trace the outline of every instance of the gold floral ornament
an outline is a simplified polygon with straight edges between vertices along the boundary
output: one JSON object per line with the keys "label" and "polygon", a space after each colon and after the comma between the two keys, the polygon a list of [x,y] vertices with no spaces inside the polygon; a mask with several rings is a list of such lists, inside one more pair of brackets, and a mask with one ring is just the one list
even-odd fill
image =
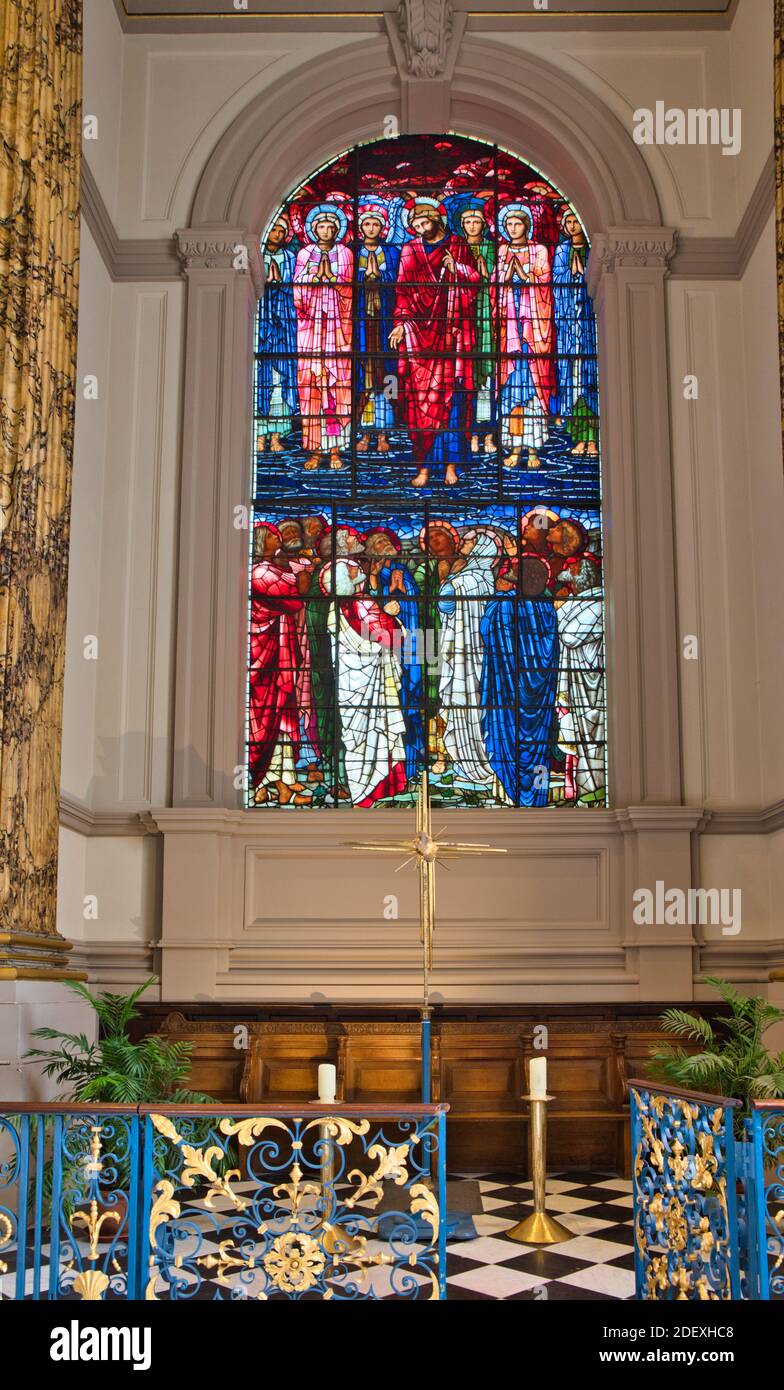
{"label": "gold floral ornament", "polygon": [[[149,1239],[152,1253],[156,1249],[156,1234],[159,1226],[180,1215],[180,1202],[173,1197],[174,1187],[170,1180],[162,1179],[156,1185],[154,1190],[157,1195],[151,1209],[149,1223]],[[151,1253],[149,1263],[150,1275],[145,1294],[145,1301],[157,1301],[154,1290],[158,1272],[158,1267],[155,1254]]]}
{"label": "gold floral ornament", "polygon": [[671,1248],[677,1252],[685,1249],[688,1237],[688,1226],[682,1206],[677,1197],[673,1196],[670,1201],[667,1210],[665,1219]]}
{"label": "gold floral ornament", "polygon": [[156,1129],[178,1147],[183,1155],[184,1165],[181,1176],[182,1185],[191,1189],[198,1177],[205,1178],[210,1186],[202,1201],[207,1208],[213,1209],[215,1197],[222,1196],[227,1197],[238,1211],[247,1207],[249,1201],[233,1190],[231,1183],[241,1177],[240,1169],[233,1169],[224,1175],[217,1174],[212,1165],[215,1160],[219,1162],[226,1156],[220,1146],[214,1144],[205,1150],[194,1147],[186,1142],[168,1117],[152,1114],[151,1120]]}
{"label": "gold floral ornament", "polygon": [[317,1241],[300,1231],[290,1231],[278,1237],[263,1258],[264,1269],[273,1285],[285,1293],[302,1293],[317,1283],[323,1273],[325,1265],[324,1251]]}
{"label": "gold floral ornament", "polygon": [[310,1197],[318,1198],[321,1194],[321,1185],[314,1182],[302,1182],[303,1174],[299,1164],[295,1162],[289,1172],[290,1182],[276,1185],[273,1189],[273,1194],[279,1201],[283,1195],[290,1203],[290,1212],[292,1223],[299,1224],[300,1210],[305,1198]]}
{"label": "gold floral ornament", "polygon": [[[5,1212],[0,1212],[0,1251],[11,1242],[13,1235],[13,1224],[9,1216]],[[4,1261],[0,1260],[0,1274],[7,1274],[8,1266]]]}
{"label": "gold floral ornament", "polygon": [[358,1186],[352,1194],[344,1199],[344,1205],[349,1208],[355,1206],[362,1199],[375,1207],[383,1196],[383,1182],[390,1179],[398,1186],[404,1186],[409,1177],[406,1162],[412,1146],[419,1141],[419,1135],[412,1135],[403,1145],[386,1147],[380,1144],[374,1144],[368,1150],[368,1157],[372,1160],[377,1160],[377,1166],[371,1174],[364,1174],[359,1170],[352,1170],[348,1175],[348,1182],[357,1182]]}

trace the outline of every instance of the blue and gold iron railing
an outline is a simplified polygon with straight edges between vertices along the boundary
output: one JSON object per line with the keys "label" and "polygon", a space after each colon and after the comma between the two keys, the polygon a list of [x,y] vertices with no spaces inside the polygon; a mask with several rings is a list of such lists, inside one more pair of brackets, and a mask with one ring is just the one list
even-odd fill
{"label": "blue and gold iron railing", "polygon": [[784,1299],[784,1101],[754,1102],[751,1117],[746,1122],[746,1133],[750,1141],[751,1157],[749,1219],[751,1259],[750,1277],[754,1280],[755,1296],[763,1300]]}
{"label": "blue and gold iron railing", "polygon": [[736,1100],[633,1080],[630,1085],[636,1296],[645,1300],[727,1300],[741,1297],[733,1116],[740,1103]]}
{"label": "blue and gold iron railing", "polygon": [[168,1106],[10,1105],[0,1112],[0,1297],[16,1299],[321,1299],[446,1298],[445,1105],[340,1106]]}

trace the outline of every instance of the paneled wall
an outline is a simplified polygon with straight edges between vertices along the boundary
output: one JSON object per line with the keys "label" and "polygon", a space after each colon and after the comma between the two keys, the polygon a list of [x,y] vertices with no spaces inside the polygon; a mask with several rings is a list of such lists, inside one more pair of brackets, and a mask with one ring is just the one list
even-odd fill
{"label": "paneled wall", "polygon": [[[98,115],[100,138],[85,154],[129,265],[139,238],[172,262],[171,279],[112,281],[87,232],[83,243],[80,375],[98,373],[99,400],[79,402],[66,683],[60,927],[103,983],[127,982],[160,962],[154,951],[164,933],[164,987],[169,997],[417,997],[418,968],[412,884],[349,856],[341,841],[378,827],[378,818],[244,817],[231,807],[171,809],[174,772],[200,750],[175,744],[174,726],[181,491],[212,447],[183,419],[187,294],[172,255],[172,234],[190,223],[198,181],[211,154],[247,105],[312,62],[314,75],[335,55],[356,46],[357,61],[378,63],[379,33],[282,31],[268,35],[121,35],[106,0],[86,0],[86,111]],[[532,54],[584,89],[628,132],[633,109],[656,101],[742,106],[744,143],[737,159],[695,146],[644,150],[664,224],[682,239],[666,289],[678,640],[696,634],[700,659],[676,662],[661,694],[657,669],[645,668],[645,695],[651,709],[670,697],[680,710],[683,798],[668,821],[627,811],[505,819],[449,825],[465,838],[500,839],[511,851],[502,865],[459,867],[440,886],[436,989],[449,999],[628,999],[690,994],[705,962],[761,989],[780,958],[782,865],[779,803],[784,796],[784,747],[776,729],[784,660],[777,539],[783,522],[771,226],[758,238],[740,279],[728,277],[728,251],[755,195],[773,141],[768,69],[771,0],[742,0],[732,30],[681,29],[652,36],[626,31],[473,32],[472,41],[499,44],[521,66]],[[743,931],[737,939],[713,929],[642,934],[631,921],[631,892],[656,880],[743,888]],[[631,516],[617,486],[609,500],[608,545],[618,553],[633,532],[643,552],[656,508]],[[465,77],[475,88],[474,113],[493,89],[490,72]],[[264,109],[265,134],[283,132],[280,101]],[[220,707],[214,706],[215,737],[238,742]],[[695,256],[703,270],[687,280],[678,273],[678,256]],[[681,384],[688,373],[699,377],[699,400],[685,402]],[[319,157],[334,154],[325,104]],[[98,636],[98,661],[84,660],[84,636]],[[228,632],[220,658],[227,670],[238,658]],[[386,893],[398,894],[397,918],[383,915]],[[610,671],[610,687],[625,693],[627,672]],[[214,478],[198,473],[199,496],[209,499]],[[308,171],[269,169],[276,181]],[[226,517],[243,496],[220,498]],[[233,432],[241,448],[243,421],[233,419]],[[269,201],[261,171],[258,202]],[[194,688],[209,674],[195,667]]]}

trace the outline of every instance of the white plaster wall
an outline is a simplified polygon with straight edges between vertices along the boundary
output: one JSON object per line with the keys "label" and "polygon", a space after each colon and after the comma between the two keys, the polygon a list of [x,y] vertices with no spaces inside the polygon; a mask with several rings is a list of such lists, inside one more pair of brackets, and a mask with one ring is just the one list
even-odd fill
{"label": "white plaster wall", "polygon": [[[81,232],[80,305],[77,362],[77,392],[67,619],[61,786],[65,792],[83,802],[89,799],[95,755],[95,710],[99,661],[85,659],[85,637],[98,637],[100,586],[96,583],[103,542],[103,513],[106,473],[106,449],[109,409],[112,285],[98,250],[83,219]],[[97,377],[97,399],[85,399],[83,382],[88,374]]]}
{"label": "white plaster wall", "polygon": [[121,134],[125,41],[113,0],[83,0],[83,114],[97,118],[97,139],[85,141],[85,150],[91,169],[110,214],[116,214],[118,179],[118,160]]}
{"label": "white plaster wall", "polygon": [[165,802],[169,794],[174,635],[174,600],[176,571],[181,347],[184,284],[174,283],[116,285],[113,290],[109,371],[110,428],[107,437],[99,594],[100,659],[98,663],[93,774],[90,790],[91,806],[134,811]]}
{"label": "white plaster wall", "polygon": [[753,192],[760,170],[759,153],[773,148],[773,63],[771,41],[774,31],[773,0],[740,0],[729,36],[732,105],[743,109],[743,149],[736,161],[737,193],[741,212]]}
{"label": "white plaster wall", "polygon": [[241,45],[233,35],[135,35],[126,37],[123,91],[123,121],[117,213],[119,230],[123,236],[162,236],[187,223],[197,180],[217,140],[254,96],[305,62],[317,63],[320,55],[357,41],[353,35],[296,33],[244,34]]}
{"label": "white plaster wall", "polygon": [[743,436],[739,441],[740,454],[747,458],[751,528],[749,554],[754,580],[754,599],[749,621],[754,623],[757,651],[757,676],[756,701],[760,730],[761,804],[768,805],[784,797],[784,743],[779,715],[784,687],[784,608],[781,570],[774,538],[784,532],[784,481],[779,386],[775,246],[775,221],[773,215],[755,251],[742,282],[742,338],[745,373],[745,416]]}

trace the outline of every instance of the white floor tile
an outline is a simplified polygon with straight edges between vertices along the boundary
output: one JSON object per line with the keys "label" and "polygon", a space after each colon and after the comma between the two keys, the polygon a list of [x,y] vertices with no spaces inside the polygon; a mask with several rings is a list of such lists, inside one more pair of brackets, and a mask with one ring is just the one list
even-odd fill
{"label": "white floor tile", "polygon": [[[615,1242],[601,1240],[600,1236],[582,1235],[576,1235],[573,1239],[547,1247],[550,1251],[567,1255],[597,1263],[614,1259],[624,1253],[624,1247]],[[563,1224],[569,1224],[566,1220]]]}

